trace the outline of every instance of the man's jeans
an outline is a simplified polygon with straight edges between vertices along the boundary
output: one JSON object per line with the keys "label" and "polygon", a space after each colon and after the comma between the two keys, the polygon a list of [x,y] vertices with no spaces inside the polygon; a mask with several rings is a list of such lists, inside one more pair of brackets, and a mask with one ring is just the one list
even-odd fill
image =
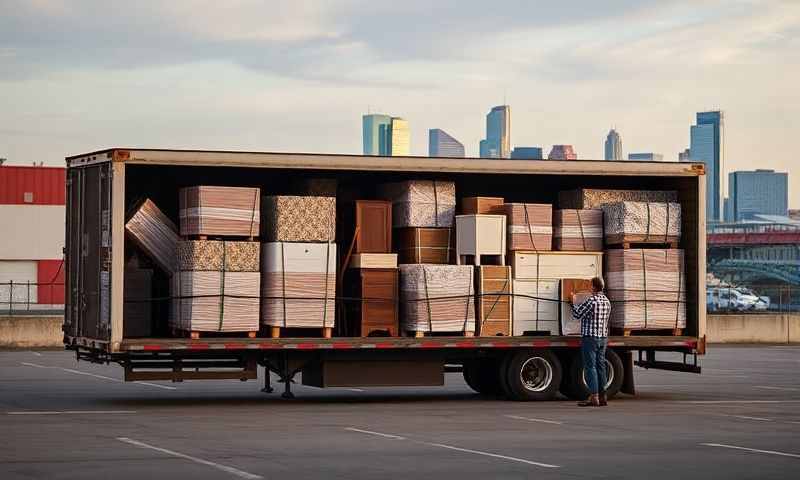
{"label": "man's jeans", "polygon": [[596,394],[600,392],[604,392],[607,379],[605,357],[607,342],[607,338],[602,338],[587,336],[583,336],[582,341],[581,348],[583,360],[585,380],[591,394]]}

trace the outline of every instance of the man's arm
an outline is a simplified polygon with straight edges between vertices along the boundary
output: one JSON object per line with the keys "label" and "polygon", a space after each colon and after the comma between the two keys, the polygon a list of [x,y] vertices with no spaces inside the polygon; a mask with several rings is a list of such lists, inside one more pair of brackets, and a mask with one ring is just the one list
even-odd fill
{"label": "man's arm", "polygon": [[581,319],[590,309],[593,301],[593,296],[578,305],[572,304],[571,306],[574,317]]}

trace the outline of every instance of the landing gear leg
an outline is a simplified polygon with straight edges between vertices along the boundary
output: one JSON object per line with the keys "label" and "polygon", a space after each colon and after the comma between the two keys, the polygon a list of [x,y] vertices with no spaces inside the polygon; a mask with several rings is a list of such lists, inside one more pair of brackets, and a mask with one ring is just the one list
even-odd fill
{"label": "landing gear leg", "polygon": [[268,367],[264,367],[264,388],[261,389],[261,392],[269,394],[274,392],[274,390],[271,385],[271,375],[270,371]]}

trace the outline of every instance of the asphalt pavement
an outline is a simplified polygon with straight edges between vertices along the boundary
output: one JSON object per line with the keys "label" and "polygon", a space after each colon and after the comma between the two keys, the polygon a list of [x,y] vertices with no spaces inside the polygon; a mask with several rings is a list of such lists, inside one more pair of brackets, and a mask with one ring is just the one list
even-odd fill
{"label": "asphalt pavement", "polygon": [[571,401],[524,403],[484,398],[470,391],[458,373],[448,374],[445,388],[318,389],[296,385],[294,401],[259,392],[260,382],[219,381],[123,383],[121,367],[76,362],[73,354],[61,351],[0,351],[0,479],[184,478],[311,479],[410,478],[415,479],[579,478],[682,479],[773,479],[800,478],[800,347],[780,346],[738,347],[710,347],[701,375],[636,369],[637,397],[621,395],[606,408],[579,408]]}

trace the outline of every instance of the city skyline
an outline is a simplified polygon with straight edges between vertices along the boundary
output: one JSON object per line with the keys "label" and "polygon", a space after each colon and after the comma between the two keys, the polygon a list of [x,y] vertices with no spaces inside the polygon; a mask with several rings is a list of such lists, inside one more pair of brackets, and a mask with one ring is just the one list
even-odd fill
{"label": "city skyline", "polygon": [[608,133],[606,139],[604,146],[604,160],[622,160],[623,158],[622,141],[619,132],[612,128]]}
{"label": "city skyline", "polygon": [[511,113],[509,105],[493,106],[490,111],[486,116],[486,137],[479,142],[479,157],[484,158],[510,158],[511,150]]}
{"label": "city skyline", "polygon": [[[572,144],[583,159],[603,159],[602,139],[610,122],[623,134],[627,152],[661,152],[670,162],[689,144],[689,128],[695,112],[723,108],[726,112],[726,171],[768,168],[789,172],[790,206],[800,209],[800,173],[792,152],[795,133],[800,130],[800,102],[796,102],[800,63],[786,60],[796,57],[800,40],[800,3],[779,1],[745,2],[672,0],[668,2],[624,0],[598,9],[586,2],[577,5],[517,3],[488,11],[482,3],[466,0],[456,6],[436,5],[436,15],[419,15],[429,6],[413,0],[399,5],[376,5],[358,1],[340,5],[306,2],[301,5],[243,2],[235,9],[210,4],[201,10],[180,0],[143,6],[92,1],[73,3],[68,9],[58,2],[7,1],[0,6],[0,89],[6,94],[0,97],[0,155],[13,164],[63,165],[64,156],[110,146],[157,146],[166,148],[361,153],[362,144],[356,119],[368,110],[398,113],[410,121],[411,155],[426,156],[428,128],[441,127],[464,143],[467,157],[478,157],[478,141],[484,137],[486,107],[506,103],[513,105],[515,145]],[[114,19],[113,24],[82,21],[94,14]],[[159,37],[141,35],[142,29],[157,29]],[[403,31],[413,22],[414,36]],[[454,20],[442,25],[443,14]]]}

